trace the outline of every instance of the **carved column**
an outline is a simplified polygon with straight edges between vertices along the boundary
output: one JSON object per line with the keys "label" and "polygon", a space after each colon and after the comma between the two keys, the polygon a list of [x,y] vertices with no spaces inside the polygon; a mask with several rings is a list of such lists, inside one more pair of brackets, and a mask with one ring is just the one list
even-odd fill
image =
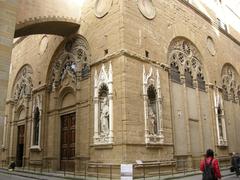
{"label": "carved column", "polygon": [[161,88],[160,81],[159,72],[157,69],[157,99],[158,113],[158,117],[159,115],[158,120],[159,120],[158,127],[158,132],[160,136],[161,140],[162,143],[163,141],[163,137],[164,139],[163,132],[163,124],[162,109],[162,101]]}
{"label": "carved column", "polygon": [[[143,92],[144,108],[146,109],[147,106],[148,106],[147,101],[147,81],[145,79],[146,74],[144,65],[143,67]],[[148,124],[147,122],[148,114],[147,110],[146,110],[144,110],[144,123],[145,131],[144,129],[145,133],[145,143],[148,143],[148,127],[147,123]]]}

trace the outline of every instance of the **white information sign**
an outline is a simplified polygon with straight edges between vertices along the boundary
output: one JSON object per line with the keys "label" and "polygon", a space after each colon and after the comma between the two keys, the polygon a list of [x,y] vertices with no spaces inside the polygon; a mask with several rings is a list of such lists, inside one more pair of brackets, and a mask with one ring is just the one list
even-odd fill
{"label": "white information sign", "polygon": [[131,164],[121,164],[121,180],[133,180],[133,165]]}

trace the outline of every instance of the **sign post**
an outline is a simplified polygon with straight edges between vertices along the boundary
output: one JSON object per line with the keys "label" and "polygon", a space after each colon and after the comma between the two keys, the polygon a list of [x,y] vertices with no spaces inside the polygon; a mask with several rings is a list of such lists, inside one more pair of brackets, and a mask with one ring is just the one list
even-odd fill
{"label": "sign post", "polygon": [[121,164],[121,180],[133,180],[133,164]]}

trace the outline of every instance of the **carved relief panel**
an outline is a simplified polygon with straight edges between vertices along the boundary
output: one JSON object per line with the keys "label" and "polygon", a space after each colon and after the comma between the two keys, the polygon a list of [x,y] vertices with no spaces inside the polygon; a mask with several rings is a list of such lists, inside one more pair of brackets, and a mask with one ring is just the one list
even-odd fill
{"label": "carved relief panel", "polygon": [[79,37],[74,37],[70,39],[69,39],[65,42],[63,47],[60,50],[60,51],[55,58],[55,62],[53,63],[52,68],[50,84],[51,89],[54,90],[62,86],[68,86],[70,85],[74,87],[77,87],[78,83],[79,83],[80,79],[89,77],[88,76],[90,71],[89,60],[90,59],[89,50],[87,43],[83,38]]}
{"label": "carved relief panel", "polygon": [[14,83],[13,94],[13,98],[15,102],[19,104],[20,103],[18,102],[24,98],[30,98],[32,93],[33,84],[32,81],[32,77],[33,73],[32,69],[29,65],[25,65],[19,72],[16,78]]}

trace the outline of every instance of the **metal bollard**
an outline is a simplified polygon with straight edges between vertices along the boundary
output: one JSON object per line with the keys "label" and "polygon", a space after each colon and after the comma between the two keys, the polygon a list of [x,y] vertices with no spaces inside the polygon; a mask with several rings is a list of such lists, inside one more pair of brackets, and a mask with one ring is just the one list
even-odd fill
{"label": "metal bollard", "polygon": [[145,167],[143,163],[143,174],[144,178],[143,176],[144,180],[145,180]]}
{"label": "metal bollard", "polygon": [[98,163],[97,165],[97,180],[98,180]]}
{"label": "metal bollard", "polygon": [[110,165],[110,180],[112,180],[112,165]]}
{"label": "metal bollard", "polygon": [[47,161],[47,170],[49,174],[49,161]]}
{"label": "metal bollard", "polygon": [[159,164],[158,163],[159,167],[158,171],[159,170],[158,174],[159,172],[159,180],[160,180],[160,163]]}
{"label": "metal bollard", "polygon": [[182,161],[184,162],[184,176],[185,174],[185,165],[186,161]]}
{"label": "metal bollard", "polygon": [[66,170],[65,161],[64,164],[64,177],[66,174]]}
{"label": "metal bollard", "polygon": [[84,173],[85,177],[85,180],[86,180],[87,170],[87,164],[85,162],[85,173],[84,171],[85,175]]}

